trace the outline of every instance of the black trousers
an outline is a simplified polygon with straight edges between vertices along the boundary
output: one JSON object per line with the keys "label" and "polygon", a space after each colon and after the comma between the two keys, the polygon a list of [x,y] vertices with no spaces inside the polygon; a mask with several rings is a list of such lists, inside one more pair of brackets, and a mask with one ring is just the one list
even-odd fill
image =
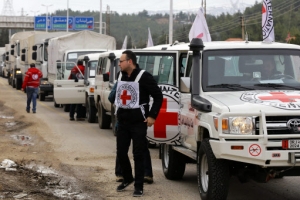
{"label": "black trousers", "polygon": [[117,133],[117,155],[123,174],[124,182],[133,179],[132,170],[131,164],[128,155],[128,150],[132,139],[133,149],[134,166],[135,176],[135,181],[134,185],[136,189],[143,190],[144,166],[144,156],[147,145],[146,135],[147,133],[147,124],[144,122],[140,122],[132,124],[124,123],[120,121],[119,122]]}
{"label": "black trousers", "polygon": [[76,111],[76,118],[83,118],[85,117],[83,113],[82,104],[70,104],[70,112],[69,114],[70,118],[74,118],[74,115]]}
{"label": "black trousers", "polygon": [[[148,146],[147,144],[147,148],[145,149],[144,156],[144,176],[146,176],[153,177],[152,164],[150,153]],[[117,176],[123,176],[122,168],[121,167],[119,162],[118,157],[116,157],[115,174]],[[148,144],[148,140],[147,143]]]}

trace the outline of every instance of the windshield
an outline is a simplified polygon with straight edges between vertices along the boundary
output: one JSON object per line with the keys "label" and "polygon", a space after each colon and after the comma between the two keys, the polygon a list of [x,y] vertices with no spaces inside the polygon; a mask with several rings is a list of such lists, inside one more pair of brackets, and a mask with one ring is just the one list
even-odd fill
{"label": "windshield", "polygon": [[296,50],[282,49],[275,49],[260,50],[255,49],[251,50],[233,50],[211,51],[207,51],[203,53],[202,83],[203,87],[203,91],[221,91],[244,90],[261,90],[280,89],[300,89],[300,51]]}
{"label": "windshield", "polygon": [[[75,52],[69,53],[67,54],[67,58],[66,62],[70,62],[68,63],[72,62],[76,63],[79,56],[87,54],[98,53],[104,52],[102,51],[85,51],[83,52]],[[74,66],[75,65],[67,64],[66,68],[67,70],[71,70]]]}

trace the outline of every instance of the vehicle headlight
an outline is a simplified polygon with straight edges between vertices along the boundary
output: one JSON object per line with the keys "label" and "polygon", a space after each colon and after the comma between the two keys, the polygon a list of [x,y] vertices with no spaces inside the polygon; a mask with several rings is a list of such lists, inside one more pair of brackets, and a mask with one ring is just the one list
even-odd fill
{"label": "vehicle headlight", "polygon": [[[250,135],[254,134],[254,127],[253,118],[251,117],[230,117],[228,118],[223,118],[222,121],[222,132],[228,134],[233,134]],[[218,130],[218,118],[216,117],[214,117],[214,122],[216,130]]]}
{"label": "vehicle headlight", "polygon": [[21,72],[22,71],[18,70],[17,69],[16,74],[21,74]]}
{"label": "vehicle headlight", "polygon": [[229,118],[229,125],[230,133],[232,134],[236,134],[251,135],[253,132],[253,121],[251,117],[231,117],[233,118]]}
{"label": "vehicle headlight", "polygon": [[41,84],[45,85],[49,84],[49,82],[45,80],[40,82],[42,83]]}

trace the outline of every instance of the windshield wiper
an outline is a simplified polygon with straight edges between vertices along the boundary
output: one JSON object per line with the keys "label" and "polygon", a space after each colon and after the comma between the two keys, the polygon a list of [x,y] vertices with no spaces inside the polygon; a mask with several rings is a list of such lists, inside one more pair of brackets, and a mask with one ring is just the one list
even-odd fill
{"label": "windshield wiper", "polygon": [[254,84],[254,86],[265,87],[272,87],[276,89],[277,88],[287,87],[288,88],[299,90],[299,87],[297,87],[285,85],[274,83],[262,83],[258,84]]}
{"label": "windshield wiper", "polygon": [[237,88],[251,90],[255,90],[252,88],[242,86],[239,84],[216,84],[214,85],[210,85],[206,87],[211,88],[224,88],[235,89]]}

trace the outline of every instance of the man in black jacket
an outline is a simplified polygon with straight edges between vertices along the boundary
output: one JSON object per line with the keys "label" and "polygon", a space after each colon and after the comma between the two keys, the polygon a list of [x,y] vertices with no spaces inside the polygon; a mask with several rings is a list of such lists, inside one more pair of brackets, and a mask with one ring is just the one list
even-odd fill
{"label": "man in black jacket", "polygon": [[[144,162],[144,156],[145,148],[147,148],[146,136],[147,132],[147,126],[150,127],[154,124],[155,120],[159,113],[163,98],[162,93],[152,75],[144,70],[141,70],[136,62],[136,55],[131,51],[127,50],[122,53],[119,64],[121,71],[118,75],[118,83],[116,91],[116,96],[115,103],[117,111],[118,126],[117,135],[117,154],[123,173],[124,180],[117,188],[118,192],[123,191],[127,186],[135,181],[134,187],[136,187],[132,196],[139,197],[143,195]],[[135,179],[133,179],[131,164],[128,156],[128,152],[131,140],[133,143],[133,150],[135,173]],[[149,110],[150,95],[153,99],[153,104],[150,111]]]}

